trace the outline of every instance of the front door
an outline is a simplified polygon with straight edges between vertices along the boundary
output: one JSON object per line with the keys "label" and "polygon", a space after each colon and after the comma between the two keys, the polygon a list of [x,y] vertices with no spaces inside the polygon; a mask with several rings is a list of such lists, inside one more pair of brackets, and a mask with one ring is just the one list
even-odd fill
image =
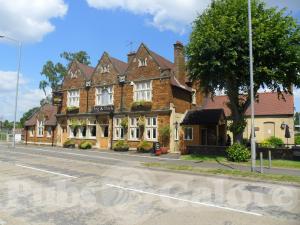
{"label": "front door", "polygon": [[109,133],[109,126],[108,124],[106,125],[101,125],[100,128],[100,148],[106,149],[108,148],[108,144],[109,138],[108,139]]}

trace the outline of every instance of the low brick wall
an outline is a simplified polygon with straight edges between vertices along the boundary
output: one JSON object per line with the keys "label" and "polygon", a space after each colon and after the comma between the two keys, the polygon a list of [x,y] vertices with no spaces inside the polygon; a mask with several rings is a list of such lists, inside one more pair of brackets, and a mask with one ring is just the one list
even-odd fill
{"label": "low brick wall", "polygon": [[[277,149],[271,148],[259,148],[257,149],[256,150],[257,154],[256,155],[258,160],[260,156],[260,152],[264,153],[263,154],[263,158],[268,159],[269,149],[271,152],[272,159],[278,159],[295,160],[300,160],[300,157],[295,157],[294,155],[294,151],[299,151],[300,153],[300,147],[299,150],[298,150],[290,148],[275,148]],[[192,146],[187,146],[188,155],[189,154],[201,155],[208,156],[226,156],[226,152],[227,146],[212,146],[190,145]]]}

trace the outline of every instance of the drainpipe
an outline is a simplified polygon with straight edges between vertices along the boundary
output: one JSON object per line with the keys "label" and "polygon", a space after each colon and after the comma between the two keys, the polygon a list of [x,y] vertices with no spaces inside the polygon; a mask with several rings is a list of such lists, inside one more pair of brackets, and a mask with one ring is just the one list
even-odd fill
{"label": "drainpipe", "polygon": [[113,117],[113,113],[114,112],[110,113],[110,116],[112,120],[111,127],[111,133],[110,137],[111,135],[110,142],[111,142],[110,145],[110,150],[114,149],[113,148],[113,130],[114,122]]}
{"label": "drainpipe", "polygon": [[54,127],[52,127],[52,147],[54,147]]}

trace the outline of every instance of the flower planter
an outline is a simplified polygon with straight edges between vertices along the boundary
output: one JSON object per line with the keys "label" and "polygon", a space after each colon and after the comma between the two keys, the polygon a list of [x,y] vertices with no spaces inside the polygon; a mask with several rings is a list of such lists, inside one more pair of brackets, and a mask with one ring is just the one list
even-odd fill
{"label": "flower planter", "polygon": [[152,102],[136,101],[138,102],[133,102],[131,106],[131,110],[134,111],[147,111],[151,110],[152,106]]}
{"label": "flower planter", "polygon": [[67,108],[67,112],[68,114],[72,114],[79,113],[79,108]]}
{"label": "flower planter", "polygon": [[124,152],[129,150],[129,147],[117,147],[112,150],[119,152]]}

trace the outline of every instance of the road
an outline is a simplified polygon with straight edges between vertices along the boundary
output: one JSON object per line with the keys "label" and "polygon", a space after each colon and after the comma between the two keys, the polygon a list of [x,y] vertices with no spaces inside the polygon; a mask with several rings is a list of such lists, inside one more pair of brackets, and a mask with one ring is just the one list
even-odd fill
{"label": "road", "polygon": [[[4,224],[11,225],[17,224],[70,225],[132,225],[136,224],[151,225],[157,224],[164,225],[190,225],[197,224],[236,225],[299,224],[300,218],[300,187],[293,186],[237,180],[222,178],[147,169],[141,166],[141,161],[153,161],[157,159],[104,152],[54,149],[50,147],[19,146],[14,150],[0,144],[0,182],[0,225]],[[171,161],[177,159],[162,159]]]}

